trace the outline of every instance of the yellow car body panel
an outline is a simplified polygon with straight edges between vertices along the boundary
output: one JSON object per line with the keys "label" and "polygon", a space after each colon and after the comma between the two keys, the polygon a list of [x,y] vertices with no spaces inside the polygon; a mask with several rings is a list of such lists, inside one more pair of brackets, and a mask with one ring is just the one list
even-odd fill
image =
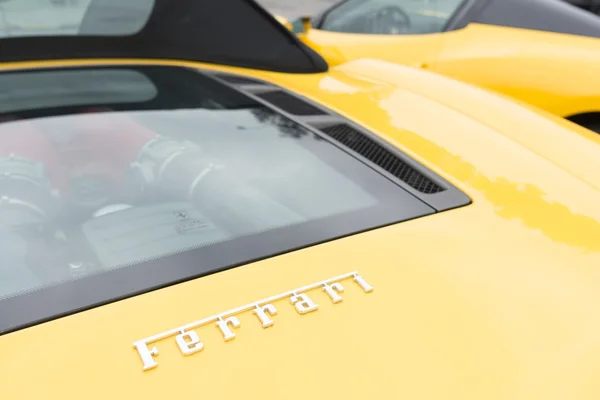
{"label": "yellow car body panel", "polygon": [[331,63],[337,65],[360,58],[376,58],[413,67],[425,68],[444,75],[505,94],[562,117],[568,117],[585,113],[600,112],[600,76],[597,72],[600,68],[600,39],[524,29],[477,24],[470,24],[465,28],[449,32],[417,35],[374,35],[331,32],[314,29],[298,34],[299,38],[318,52]]}
{"label": "yellow car body panel", "polygon": [[378,58],[387,61],[415,67],[426,67],[437,59],[443,43],[443,35],[439,34],[417,35],[383,35],[351,34],[310,29],[307,33],[299,33],[298,36],[302,41],[310,46],[327,60],[330,65],[338,65],[361,58]]}
{"label": "yellow car body panel", "polygon": [[[600,139],[573,124],[515,104],[489,92],[422,71],[374,60],[359,60],[321,74],[292,75],[180,62],[131,60],[124,63],[176,65],[224,70],[263,79],[306,96],[362,124],[461,188],[474,202],[469,206],[310,247],[117,302],[15,332],[0,337],[2,393],[6,399],[168,399],[172,398],[351,399],[493,399],[597,400],[600,395],[600,210]],[[236,339],[225,343],[214,323],[198,329],[206,349],[188,357],[181,356],[173,337],[157,342],[159,367],[144,372],[133,342],[261,299],[356,270],[375,290],[368,294],[350,279],[343,282],[342,302],[334,304],[320,287],[307,292],[320,309],[301,316],[286,299],[277,300],[273,326],[264,330],[251,311],[240,313]],[[121,60],[4,64],[2,69],[125,62]]]}
{"label": "yellow car body panel", "polygon": [[600,68],[600,39],[522,29],[497,27],[481,24],[472,24],[461,30],[444,34],[444,45],[437,61],[431,65],[431,70],[445,75],[507,94],[560,116],[568,116],[600,110],[600,76],[597,72]]}

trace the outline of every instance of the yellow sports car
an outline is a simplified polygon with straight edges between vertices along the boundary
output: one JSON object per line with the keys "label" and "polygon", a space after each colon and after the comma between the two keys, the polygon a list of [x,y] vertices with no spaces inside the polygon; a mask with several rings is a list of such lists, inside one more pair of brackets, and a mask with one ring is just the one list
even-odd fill
{"label": "yellow sports car", "polygon": [[4,3],[7,20],[0,43],[0,370],[2,399],[92,400],[127,399],[257,399],[597,400],[600,395],[600,174],[600,136],[577,125],[445,77],[383,61],[365,59],[331,67],[253,2],[236,0],[95,0],[60,4],[17,0]]}
{"label": "yellow sports car", "polygon": [[303,41],[323,55],[330,64],[335,65],[363,57],[372,57],[428,70],[506,94],[559,116],[568,118],[600,133],[600,17],[559,0],[344,0],[309,21],[302,19],[292,22],[293,29]]}

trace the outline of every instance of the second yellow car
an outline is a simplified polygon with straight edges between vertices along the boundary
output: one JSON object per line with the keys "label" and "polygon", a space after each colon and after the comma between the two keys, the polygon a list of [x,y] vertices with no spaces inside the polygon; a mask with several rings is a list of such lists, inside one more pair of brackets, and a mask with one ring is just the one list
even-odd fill
{"label": "second yellow car", "polygon": [[600,18],[590,13],[558,0],[345,0],[310,20],[300,19],[288,25],[306,43],[323,55],[331,66],[364,57],[375,58],[429,70],[505,94],[559,116],[567,118],[600,133],[600,23]]}

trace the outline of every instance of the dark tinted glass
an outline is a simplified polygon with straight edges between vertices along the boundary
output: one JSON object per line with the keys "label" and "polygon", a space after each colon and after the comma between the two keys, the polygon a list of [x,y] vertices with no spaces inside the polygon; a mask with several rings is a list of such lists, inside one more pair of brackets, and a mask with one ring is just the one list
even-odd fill
{"label": "dark tinted glass", "polygon": [[464,0],[348,0],[336,8],[329,11],[323,18],[320,25],[320,29],[329,31],[366,34],[421,34],[441,32]]}

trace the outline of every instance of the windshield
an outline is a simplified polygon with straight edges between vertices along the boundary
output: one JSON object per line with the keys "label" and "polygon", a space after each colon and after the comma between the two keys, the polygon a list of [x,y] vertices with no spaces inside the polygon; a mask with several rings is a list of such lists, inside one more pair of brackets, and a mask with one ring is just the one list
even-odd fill
{"label": "windshield", "polygon": [[379,226],[433,213],[432,209],[400,187],[313,132],[284,117],[243,94],[199,72],[183,68],[147,66],[41,70],[0,74],[0,302],[0,332],[56,315],[122,297]]}
{"label": "windshield", "polygon": [[321,23],[320,29],[330,31],[350,33],[371,34],[421,34],[442,32],[450,19],[464,0],[347,0],[326,14]]}

